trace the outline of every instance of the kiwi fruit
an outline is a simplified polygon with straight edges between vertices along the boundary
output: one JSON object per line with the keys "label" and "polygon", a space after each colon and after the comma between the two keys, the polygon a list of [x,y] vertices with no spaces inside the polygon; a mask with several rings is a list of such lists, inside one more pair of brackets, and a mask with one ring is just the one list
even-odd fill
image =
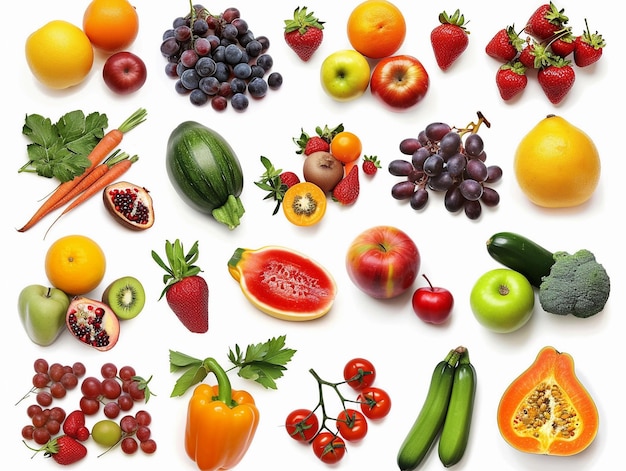
{"label": "kiwi fruit", "polygon": [[125,320],[135,318],[142,310],[145,303],[145,292],[142,284],[134,277],[130,276],[126,276],[118,279],[109,284],[102,294],[102,301],[109,306],[118,317]]}

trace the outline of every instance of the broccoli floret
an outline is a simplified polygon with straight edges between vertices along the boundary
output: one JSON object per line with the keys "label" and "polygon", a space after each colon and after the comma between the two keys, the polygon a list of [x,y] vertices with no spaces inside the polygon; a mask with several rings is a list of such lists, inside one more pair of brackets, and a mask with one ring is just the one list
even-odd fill
{"label": "broccoli floret", "polygon": [[546,312],[562,315],[572,314],[577,317],[586,318],[594,315],[602,311],[608,299],[610,290],[610,279],[604,267],[596,261],[594,254],[584,249],[572,254],[565,252],[554,252],[555,262],[551,268],[549,275],[543,277],[539,289],[539,300],[542,307]]}

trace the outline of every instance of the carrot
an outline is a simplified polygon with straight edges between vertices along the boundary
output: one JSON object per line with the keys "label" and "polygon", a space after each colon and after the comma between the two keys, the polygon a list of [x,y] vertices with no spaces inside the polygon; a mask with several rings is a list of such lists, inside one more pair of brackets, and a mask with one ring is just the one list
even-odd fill
{"label": "carrot", "polygon": [[124,134],[131,130],[144,121],[147,113],[145,109],[141,108],[136,111],[116,129],[109,130],[92,150],[88,157],[90,164],[81,175],[59,185],[23,227],[17,230],[20,232],[24,232],[31,228],[44,217],[51,212],[58,202],[93,171],[119,144],[122,140]]}
{"label": "carrot", "polygon": [[133,163],[134,163],[139,159],[136,155],[132,157],[123,159],[118,161],[114,164],[102,175],[97,178],[91,179],[90,177],[90,185],[73,200],[56,219],[55,219],[46,232],[46,236],[50,229],[61,217],[77,207],[105,188],[108,185],[116,181],[125,173],[129,170]]}
{"label": "carrot", "polygon": [[120,153],[118,149],[102,163],[98,165],[68,193],[56,204],[51,209],[51,211],[58,209],[71,201],[84,191],[109,170],[112,166],[121,161],[129,158],[128,154],[124,152]]}

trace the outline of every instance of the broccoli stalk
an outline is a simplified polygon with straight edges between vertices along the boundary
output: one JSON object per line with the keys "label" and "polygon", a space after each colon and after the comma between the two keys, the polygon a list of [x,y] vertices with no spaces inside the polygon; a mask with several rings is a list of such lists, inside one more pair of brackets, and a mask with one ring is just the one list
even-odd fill
{"label": "broccoli stalk", "polygon": [[597,262],[593,253],[584,249],[572,254],[565,252],[555,252],[553,255],[555,262],[551,268],[549,275],[543,277],[539,289],[539,301],[545,312],[561,315],[571,314],[577,317],[586,318],[594,315],[602,311],[608,299],[610,290],[610,279],[603,266]]}

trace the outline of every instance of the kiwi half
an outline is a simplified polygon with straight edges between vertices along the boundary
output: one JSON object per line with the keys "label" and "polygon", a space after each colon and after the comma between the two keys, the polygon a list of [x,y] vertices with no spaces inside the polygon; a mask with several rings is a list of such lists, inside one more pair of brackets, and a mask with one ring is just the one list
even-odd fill
{"label": "kiwi half", "polygon": [[110,283],[103,293],[102,297],[102,301],[108,305],[119,318],[125,320],[135,318],[142,310],[145,303],[145,292],[142,284],[135,277],[129,276],[125,276]]}

